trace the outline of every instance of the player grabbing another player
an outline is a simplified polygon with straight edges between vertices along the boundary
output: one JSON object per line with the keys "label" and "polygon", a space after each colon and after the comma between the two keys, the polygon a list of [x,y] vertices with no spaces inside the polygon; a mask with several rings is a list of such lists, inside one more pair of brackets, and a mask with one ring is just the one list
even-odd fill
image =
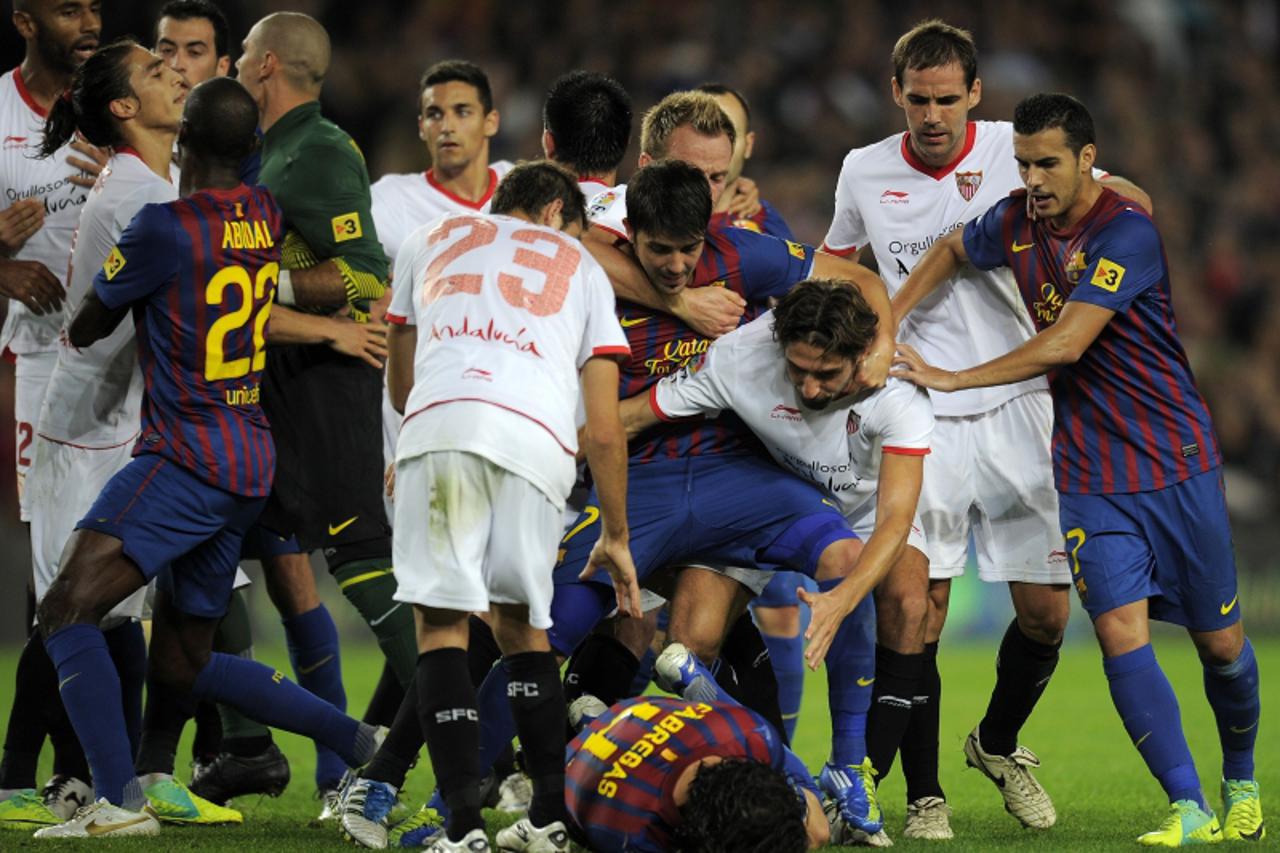
{"label": "player grabbing another player", "polygon": [[269,427],[258,403],[266,325],[275,286],[283,230],[280,211],[266,190],[239,183],[239,165],[255,144],[257,110],[250,95],[235,81],[219,79],[202,84],[188,99],[182,123],[182,190],[188,198],[142,208],[104,263],[67,333],[72,346],[84,347],[108,335],[132,309],[138,331],[138,355],[146,384],[141,433],[133,461],[111,479],[67,545],[67,559],[39,609],[40,625],[58,672],[61,696],[90,762],[98,801],[63,824],[40,830],[39,837],[95,837],[157,833],[158,826],[136,777],[124,725],[119,680],[98,624],[110,608],[152,578],[158,578],[152,637],[152,665],[158,679],[174,689],[238,705],[265,722],[320,738],[352,765],[368,760],[375,747],[375,732],[255,661],[210,652],[212,633],[228,602],[244,533],[257,519],[274,474],[275,456]]}
{"label": "player grabbing another player", "polygon": [[[933,245],[894,299],[895,315],[903,318],[966,261],[981,269],[1009,266],[1039,331],[1029,341],[999,357],[960,371],[933,368],[913,349],[904,345],[896,371],[924,386],[946,391],[1018,382],[1050,373],[1054,405],[1053,468],[1074,583],[1099,640],[1112,697],[1126,730],[1171,802],[1170,816],[1159,828],[1138,838],[1145,845],[1172,847],[1227,839],[1260,839],[1264,830],[1253,756],[1260,715],[1257,660],[1243,629],[1217,440],[1176,331],[1171,301],[1170,273],[1159,233],[1146,211],[1099,184],[1091,173],[1096,153],[1092,118],[1084,106],[1067,95],[1035,95],[1020,102],[1014,113],[1014,151],[1025,188]],[[1177,699],[1150,645],[1149,618],[1186,626],[1203,662],[1205,691],[1217,721],[1223,753],[1223,826],[1207,805],[1182,729]]]}
{"label": "player grabbing another player", "polygon": [[489,611],[509,681],[508,696],[534,788],[529,814],[497,837],[502,850],[566,850],[562,724],[566,713],[557,660],[548,643],[553,568],[565,499],[574,483],[577,442],[574,418],[580,380],[587,421],[584,446],[600,494],[603,532],[586,569],[609,568],[620,609],[638,615],[638,588],[627,544],[626,501],[626,443],[617,412],[617,359],[630,351],[613,312],[613,296],[605,275],[574,238],[585,228],[585,202],[572,176],[551,163],[522,164],[501,183],[493,203],[494,216],[454,216],[414,232],[397,262],[388,380],[393,402],[406,416],[397,449],[396,555],[397,599],[413,603],[418,625],[417,711],[450,820],[429,848],[437,853],[489,850],[480,809],[479,716],[467,668],[468,612]]}
{"label": "player grabbing another player", "polygon": [[661,853],[673,849],[723,853],[794,853],[823,846],[829,841],[829,828],[810,775],[802,762],[782,744],[779,734],[756,714],[735,704],[692,702],[663,697],[646,697],[621,701],[589,723],[571,743],[568,749],[566,803],[577,828],[598,853]]}

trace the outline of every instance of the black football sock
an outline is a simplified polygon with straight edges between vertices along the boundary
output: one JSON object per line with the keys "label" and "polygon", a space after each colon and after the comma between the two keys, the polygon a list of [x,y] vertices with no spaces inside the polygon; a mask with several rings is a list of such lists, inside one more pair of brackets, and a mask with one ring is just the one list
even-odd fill
{"label": "black football sock", "polygon": [[222,749],[222,726],[217,704],[210,702],[197,702],[195,708],[194,718],[195,724],[195,732],[192,744],[192,759],[206,762],[213,760]]}
{"label": "black football sock", "polygon": [[503,662],[508,678],[508,696],[522,748],[524,767],[532,782],[533,796],[528,816],[534,826],[544,827],[555,821],[566,821],[565,800],[564,721],[567,715],[565,698],[555,654],[547,651],[522,653],[504,657]]}
{"label": "black football sock", "polygon": [[1051,645],[1040,643],[1022,633],[1015,618],[1010,624],[1001,643],[996,663],[997,677],[985,716],[979,724],[979,737],[982,749],[990,754],[1008,756],[1016,750],[1018,734],[1043,693],[1058,663],[1061,643]]}
{"label": "black football sock", "polygon": [[380,676],[362,719],[363,722],[376,726],[390,726],[395,718],[406,694],[406,690],[400,683],[389,663],[384,660]]}
{"label": "black football sock", "polygon": [[913,700],[924,663],[924,653],[902,654],[877,644],[876,653],[875,682],[866,730],[867,752],[877,776],[877,783],[888,774],[911,721],[913,710]]}
{"label": "black football sock", "polygon": [[640,663],[628,648],[611,635],[593,631],[581,644],[570,659],[564,682],[565,700],[570,703],[585,694],[594,695],[608,707],[629,695],[631,684]]}
{"label": "black football sock", "polygon": [[[140,621],[131,620],[103,632],[111,658],[119,677],[125,723],[131,749],[135,755],[139,751],[143,721],[143,688],[147,678],[147,651],[145,635]],[[188,716],[194,711],[193,701]]]}
{"label": "black football sock", "polygon": [[492,631],[487,622],[472,614],[468,620],[468,666],[472,684],[477,687],[482,683],[492,667],[503,656]]}
{"label": "black football sock", "polygon": [[415,675],[396,713],[387,735],[374,757],[361,775],[366,778],[391,784],[398,789],[402,787],[408,772],[424,744],[422,723],[419,716]]}
{"label": "black football sock", "polygon": [[480,800],[480,728],[475,689],[468,676],[467,652],[459,648],[441,648],[419,655],[416,677],[416,689],[419,718],[440,792],[450,812],[447,827],[448,839],[457,842],[474,829],[484,829]]}
{"label": "black football sock", "polygon": [[30,634],[19,657],[15,678],[15,689],[5,736],[3,758],[0,762],[0,789],[36,788],[36,776],[39,753],[48,730],[45,720],[45,709],[51,707],[51,701],[61,707],[57,692],[57,675],[52,663],[45,652],[40,632],[36,631]]}
{"label": "black football sock", "polygon": [[920,676],[913,698],[911,719],[900,745],[902,768],[906,781],[908,804],[926,796],[945,797],[938,778],[940,711],[942,688],[937,662],[938,642],[926,643]]}
{"label": "black football sock", "polygon": [[784,743],[788,741],[778,696],[778,686],[766,645],[749,613],[744,613],[732,626],[721,648],[719,669],[715,673],[717,683],[732,697],[761,716],[773,726]]}
{"label": "black football sock", "polygon": [[144,722],[140,746],[138,750],[135,765],[138,775],[150,773],[173,773],[177,748],[184,726],[194,713],[196,703],[190,692],[160,682],[149,674],[147,680],[147,695]]}

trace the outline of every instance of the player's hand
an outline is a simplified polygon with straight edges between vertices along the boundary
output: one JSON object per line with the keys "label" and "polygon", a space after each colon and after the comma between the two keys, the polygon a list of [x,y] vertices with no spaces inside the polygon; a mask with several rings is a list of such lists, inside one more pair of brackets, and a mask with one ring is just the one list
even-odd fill
{"label": "player's hand", "polygon": [[369,321],[381,324],[385,322],[385,316],[389,307],[392,297],[392,288],[388,286],[382,295],[374,302],[370,304],[368,315]]}
{"label": "player's hand", "polygon": [[11,256],[21,249],[27,240],[43,226],[45,209],[42,202],[34,197],[17,201],[0,212],[0,254]]}
{"label": "player's hand", "polygon": [[0,259],[0,295],[22,302],[29,310],[38,315],[55,312],[60,309],[65,295],[63,287],[54,275],[40,262]]}
{"label": "player's hand", "polygon": [[86,188],[92,188],[98,176],[109,160],[108,152],[91,144],[82,138],[76,137],[71,143],[70,147],[85,157],[67,156],[67,163],[77,170],[68,177],[71,183]]}
{"label": "player's hand", "polygon": [[329,346],[337,352],[360,359],[378,369],[383,367],[388,353],[387,346],[387,327],[385,323],[372,321],[359,323],[343,317],[331,318],[334,325]]}
{"label": "player's hand", "polygon": [[396,473],[394,460],[387,468],[384,474],[384,493],[387,498],[394,501],[394,494]]}
{"label": "player's hand", "polygon": [[746,300],[735,292],[724,287],[700,287],[696,288],[686,288],[677,294],[671,306],[672,313],[700,334],[710,338],[717,338],[737,328],[746,306]]}
{"label": "player's hand", "polygon": [[731,217],[738,218],[755,216],[762,207],[758,185],[752,180],[744,176],[740,176],[735,183],[732,195],[726,208]]}
{"label": "player's hand", "polygon": [[897,354],[894,358],[891,375],[910,381],[922,387],[945,392],[956,390],[960,387],[959,378],[955,372],[934,367],[926,363],[919,353],[907,344],[897,343]]}
{"label": "player's hand", "polygon": [[614,537],[603,531],[589,555],[585,568],[579,575],[580,580],[586,580],[599,569],[604,568],[610,574],[616,595],[618,612],[636,618],[641,618],[640,593],[636,571],[626,537]]}
{"label": "player's hand", "polygon": [[811,593],[803,587],[798,588],[798,598],[811,608],[811,617],[809,626],[804,635],[806,641],[805,660],[811,670],[817,670],[822,663],[842,622],[853,610],[857,602],[847,600],[850,592],[846,589],[847,585],[843,583],[823,593]]}
{"label": "player's hand", "polygon": [[894,355],[894,345],[891,339],[886,337],[883,341],[878,336],[859,362],[855,380],[862,388],[875,389],[883,387],[889,375],[890,368]]}

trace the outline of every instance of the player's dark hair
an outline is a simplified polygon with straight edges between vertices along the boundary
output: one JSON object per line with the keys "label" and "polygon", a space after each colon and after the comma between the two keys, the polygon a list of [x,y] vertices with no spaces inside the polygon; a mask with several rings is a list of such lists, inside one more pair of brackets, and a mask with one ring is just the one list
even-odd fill
{"label": "player's dark hair", "polygon": [[555,142],[555,159],[582,175],[601,175],[616,170],[624,157],[632,129],[633,115],[630,96],[616,80],[604,74],[576,69],[556,79],[548,90],[543,109],[544,128],[550,132]]}
{"label": "player's dark hair", "polygon": [[847,281],[824,279],[809,279],[795,284],[774,308],[773,337],[783,349],[794,343],[807,343],[825,353],[857,361],[874,340],[878,325],[878,317],[855,286]]}
{"label": "player's dark hair", "polygon": [[210,23],[214,36],[214,46],[216,57],[229,56],[230,29],[228,21],[223,11],[209,0],[170,0],[161,7],[157,19],[156,41],[159,41],[159,21],[165,17],[181,21],[196,19],[206,19]]}
{"label": "player's dark hair", "polygon": [[449,82],[462,82],[471,85],[475,88],[484,113],[488,114],[493,108],[493,100],[489,81],[485,72],[477,65],[469,61],[452,59],[438,62],[428,67],[421,77],[419,89],[419,100],[428,87]]}
{"label": "player's dark hair", "polygon": [[746,121],[746,128],[750,127],[751,112],[749,102],[742,92],[725,84],[717,82],[706,82],[698,86],[693,90],[716,96],[729,95],[738,101],[743,110]]}
{"label": "player's dark hair", "polygon": [[763,763],[748,759],[726,759],[720,762],[700,766],[688,789],[688,801],[679,809],[683,820],[674,830],[674,849],[687,853],[786,853],[807,850],[808,840],[805,823],[806,805],[783,773]]}
{"label": "player's dark hair", "polygon": [[1077,99],[1069,95],[1058,93],[1042,93],[1027,97],[1017,104],[1014,111],[1013,127],[1016,134],[1029,135],[1053,128],[1062,128],[1068,146],[1077,157],[1085,145],[1095,144],[1095,130],[1093,120],[1087,108]]}
{"label": "player's dark hair", "polygon": [[239,81],[228,77],[213,77],[190,90],[184,108],[179,140],[183,148],[199,155],[201,159],[237,170],[243,160],[252,153],[257,143],[258,108],[253,98]]}
{"label": "player's dark hair", "polygon": [[110,112],[111,101],[135,95],[129,82],[130,72],[128,59],[137,43],[129,39],[122,39],[98,48],[73,72],[71,85],[65,94],[54,102],[46,118],[39,157],[49,157],[69,141],[78,130],[92,144],[99,147],[115,146],[123,141],[118,122]]}
{"label": "player's dark hair", "polygon": [[960,64],[965,74],[966,87],[971,88],[977,77],[977,49],[971,34],[967,30],[953,26],[935,18],[920,22],[897,40],[892,52],[895,79],[901,87],[906,71],[940,67],[955,63]]}
{"label": "player's dark hair", "polygon": [[490,209],[493,214],[508,214],[517,210],[529,215],[535,215],[547,205],[558,199],[563,203],[561,214],[565,223],[577,222],[583,229],[587,227],[585,199],[575,176],[559,165],[545,159],[523,162],[511,169],[496,188]]}
{"label": "player's dark hair", "polygon": [[710,189],[705,174],[694,166],[679,160],[653,161],[635,172],[626,189],[627,220],[633,232],[682,239],[699,239],[705,234],[712,212]]}

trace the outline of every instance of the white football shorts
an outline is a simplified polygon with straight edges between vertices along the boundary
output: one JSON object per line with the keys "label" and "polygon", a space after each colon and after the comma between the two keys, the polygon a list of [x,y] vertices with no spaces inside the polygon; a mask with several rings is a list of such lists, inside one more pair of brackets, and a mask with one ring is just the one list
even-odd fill
{"label": "white football shorts", "polygon": [[27,494],[26,481],[33,459],[35,439],[35,427],[38,423],[45,394],[57,360],[57,352],[38,352],[17,356],[15,366],[14,409],[16,434],[15,439],[15,465],[20,521],[31,522],[30,503]]}

